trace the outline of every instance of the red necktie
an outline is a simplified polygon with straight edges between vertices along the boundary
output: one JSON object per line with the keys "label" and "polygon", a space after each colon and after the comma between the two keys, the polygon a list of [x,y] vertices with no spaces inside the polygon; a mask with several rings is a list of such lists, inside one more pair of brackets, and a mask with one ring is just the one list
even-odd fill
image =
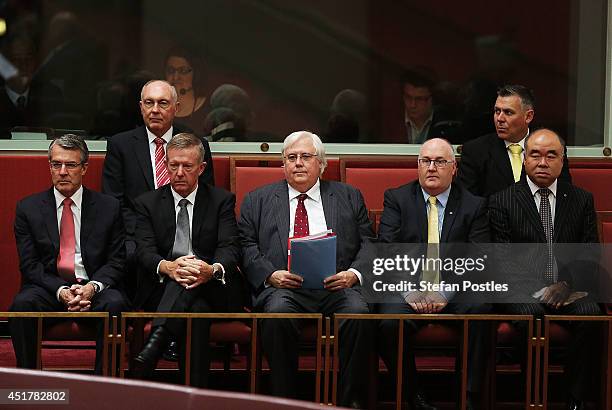
{"label": "red necktie", "polygon": [[298,203],[296,209],[296,213],[295,215],[293,237],[298,237],[309,236],[309,228],[308,215],[304,203],[305,200],[308,196],[305,194],[301,194],[297,197],[298,199]]}
{"label": "red necktie", "polygon": [[71,283],[75,282],[75,252],[76,246],[74,220],[71,208],[73,201],[69,198],[65,198],[63,202],[63,207],[60,225],[60,250],[57,262],[57,268],[59,276]]}
{"label": "red necktie", "polygon": [[165,153],[164,148],[165,140],[159,137],[155,137],[154,142],[156,144],[155,155],[155,171],[157,186],[159,188],[169,183],[170,182],[166,166],[164,162],[165,158]]}

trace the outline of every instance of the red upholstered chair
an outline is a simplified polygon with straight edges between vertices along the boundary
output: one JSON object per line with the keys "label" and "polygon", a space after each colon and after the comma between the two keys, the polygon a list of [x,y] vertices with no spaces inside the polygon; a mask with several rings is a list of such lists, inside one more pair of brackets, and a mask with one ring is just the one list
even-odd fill
{"label": "red upholstered chair", "polygon": [[574,158],[570,160],[570,170],[574,184],[590,192],[594,195],[595,203],[595,207],[597,211],[612,211],[612,192],[609,188],[612,181],[612,162],[609,158],[603,159],[588,159]]}
{"label": "red upholstered chair", "polygon": [[384,192],[390,188],[394,188],[407,183],[418,178],[416,157],[398,157],[394,158],[365,161],[365,160],[346,158],[340,158],[340,175],[341,181],[349,184],[359,189],[363,195],[368,210],[383,209]]}

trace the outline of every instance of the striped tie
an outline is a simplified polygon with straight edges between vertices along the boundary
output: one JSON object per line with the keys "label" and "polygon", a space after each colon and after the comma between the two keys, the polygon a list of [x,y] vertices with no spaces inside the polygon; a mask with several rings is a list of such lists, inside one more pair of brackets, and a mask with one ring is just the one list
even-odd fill
{"label": "striped tie", "polygon": [[165,158],[165,152],[164,148],[165,140],[159,137],[155,137],[154,142],[156,144],[155,155],[155,170],[157,189],[169,183],[170,182],[166,166],[164,162]]}

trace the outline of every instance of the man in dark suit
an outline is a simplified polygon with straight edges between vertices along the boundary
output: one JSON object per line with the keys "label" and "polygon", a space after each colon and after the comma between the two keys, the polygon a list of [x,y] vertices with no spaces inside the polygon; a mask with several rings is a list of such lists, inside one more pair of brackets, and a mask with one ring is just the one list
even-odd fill
{"label": "man in dark suit", "polygon": [[[524,141],[529,132],[529,126],[535,116],[535,99],[531,90],[521,85],[505,85],[497,91],[498,96],[494,107],[493,116],[496,133],[482,136],[465,143],[462,149],[457,181],[475,195],[487,198],[491,195],[506,188],[521,179],[524,172],[522,166],[524,155]],[[567,156],[563,156],[563,169],[560,175],[561,180],[571,183],[571,178]]]}
{"label": "man in dark suit", "polygon": [[[452,146],[446,140],[435,138],[427,141],[422,145],[418,160],[419,180],[385,192],[383,213],[380,221],[379,241],[386,243],[407,243],[418,244],[425,243],[436,248],[439,243],[487,243],[490,239],[484,199],[473,195],[452,181],[457,169]],[[426,292],[419,291],[409,292],[378,305],[380,313],[400,313],[404,314],[425,313],[488,313],[490,306],[478,303],[454,303],[455,292],[442,290]],[[469,408],[477,404],[473,396],[479,392],[485,366],[484,325],[478,322],[473,322],[470,329],[468,374]],[[405,338],[403,372],[408,382],[404,386],[413,409],[436,409],[427,400],[418,385],[414,354],[409,338]],[[398,320],[383,320],[380,324],[381,337],[379,341],[381,355],[393,373],[397,372]],[[432,281],[438,283],[454,283],[455,273],[441,270]],[[410,332],[415,332],[419,324],[408,320],[406,328]],[[421,280],[426,280],[427,274],[424,270],[421,274]]]}
{"label": "man in dark suit", "polygon": [[[534,244],[517,258],[507,257],[503,262],[505,278],[508,282],[512,296],[518,302],[499,305],[510,314],[532,314],[540,318],[545,314],[591,315],[600,314],[598,304],[589,301],[589,296],[574,302],[568,301],[574,290],[584,290],[582,286],[595,276],[593,260],[587,250],[559,253],[552,245],[565,243],[578,244],[598,243],[596,216],[592,194],[559,179],[563,165],[564,143],[556,133],[546,128],[533,132],[526,140],[524,166],[527,178],[492,196],[489,205],[490,218],[493,241],[503,243]],[[594,340],[593,323],[572,321],[568,325],[572,334],[565,371],[569,386],[568,409],[582,409],[584,396],[589,382],[590,353],[592,349],[590,341]],[[526,299],[533,302],[522,303]]]}
{"label": "man in dark suit", "polygon": [[[175,88],[165,81],[153,80],[143,86],[141,94],[140,108],[145,125],[113,136],[107,143],[107,152],[104,164],[102,180],[102,191],[117,198],[121,201],[126,228],[128,247],[128,260],[133,255],[136,217],[134,213],[134,201],[139,196],[160,187],[168,182],[167,175],[163,175],[164,171],[165,146],[174,135],[184,131],[172,125],[178,106],[178,98]],[[208,142],[202,139],[206,151],[205,168],[199,180],[200,185],[209,184],[214,185],[213,165]],[[128,289],[133,296],[134,289]]]}
{"label": "man in dark suit", "polygon": [[432,74],[422,69],[412,70],[404,74],[401,81],[404,107],[404,135],[403,142],[414,144],[421,144],[427,140],[434,137],[440,137],[448,139],[454,143],[459,129],[458,122],[452,120],[451,116],[446,112],[442,106],[436,106],[434,99],[434,94],[435,82]]}
{"label": "man in dark suit", "polygon": [[[136,235],[138,248],[137,254],[140,270],[137,301],[140,306],[156,306],[158,312],[200,312],[227,311],[227,282],[231,281],[239,259],[238,234],[234,212],[235,198],[233,194],[206,184],[199,184],[199,178],[206,166],[204,148],[199,138],[192,134],[183,133],[174,136],[168,144],[166,164],[170,179],[170,184],[142,195],[135,202],[138,218]],[[185,338],[184,321],[176,320],[156,319],[148,342],[135,360],[135,376],[145,378],[149,377],[166,345],[171,335],[179,342],[180,369],[184,372],[184,352]],[[207,384],[209,363],[208,342],[210,320],[195,320],[193,325],[190,381],[192,385],[204,388]]]}
{"label": "man in dark suit", "polygon": [[[81,185],[88,166],[88,148],[81,137],[69,133],[51,142],[49,149],[50,169],[54,188],[28,197],[18,203],[14,228],[22,276],[22,286],[11,307],[10,311],[98,311],[118,315],[129,307],[120,288],[124,273],[124,232],[119,202],[112,197],[89,190]],[[34,319],[14,319],[9,322],[18,367],[36,368],[36,327]],[[103,359],[102,354],[104,330],[100,323],[98,335],[95,373],[101,375]]]}
{"label": "man in dark suit", "polygon": [[[345,184],[319,180],[327,163],[324,147],[318,136],[306,131],[291,133],[285,140],[283,147],[283,165],[286,179],[257,189],[246,196],[242,205],[239,226],[243,250],[243,268],[256,296],[255,305],[258,310],[270,313],[312,313],[321,312],[328,316],[334,313],[369,313],[368,306],[361,293],[362,272],[370,272],[365,256],[367,241],[373,235],[361,192]],[[287,249],[289,237],[318,233],[331,228],[337,235],[337,273],[325,279],[323,289],[302,289],[303,278],[287,271]],[[274,395],[287,397],[298,392],[297,379],[299,322],[287,319],[262,321],[262,340],[271,368],[271,388]],[[340,383],[339,404],[349,406],[361,405],[362,395],[367,391],[366,366],[370,346],[367,321],[345,321],[340,327]]]}

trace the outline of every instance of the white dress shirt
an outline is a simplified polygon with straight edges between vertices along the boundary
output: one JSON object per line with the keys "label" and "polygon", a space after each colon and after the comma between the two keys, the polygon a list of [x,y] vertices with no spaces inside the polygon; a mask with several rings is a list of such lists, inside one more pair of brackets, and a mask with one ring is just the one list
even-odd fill
{"label": "white dress shirt", "polygon": [[[179,203],[181,199],[187,199],[188,203],[186,206],[186,209],[188,213],[189,223],[189,248],[188,255],[194,255],[193,250],[192,244],[193,232],[193,212],[195,204],[198,189],[197,185],[194,190],[186,197],[184,198],[179,194],[171,187],[171,190],[174,202],[175,208],[175,224],[176,224],[180,210]],[[160,282],[163,282],[164,277],[159,273],[159,269],[162,261],[161,260],[157,267],[157,272]],[[225,276],[225,270],[222,264],[218,263],[213,263],[212,266],[218,266]]]}
{"label": "white dress shirt", "polygon": [[[156,166],[155,157],[156,145],[154,141],[157,136],[152,133],[146,126],[145,128],[147,133],[149,144],[150,156],[151,160],[153,177],[154,185],[156,189],[158,188],[155,170]],[[163,147],[165,152],[166,150],[167,144],[172,138],[173,127],[171,126],[168,131],[161,136],[166,142]]]}
{"label": "white dress shirt", "polygon": [[[82,280],[89,281],[89,277],[85,269],[82,257],[80,243],[81,220],[83,188],[82,186],[71,196],[72,202],[71,209],[73,217],[75,232],[75,241],[76,245],[75,252],[75,277]],[[64,206],[63,202],[66,197],[55,188],[53,189],[56,203],[56,210],[58,229],[58,233],[61,233],[61,220]],[[59,302],[59,292],[69,286],[61,286],[56,292],[56,296]],[[106,287],[101,282],[95,281],[91,281],[97,283],[101,291]]]}
{"label": "white dress shirt", "polygon": [[[328,228],[326,223],[320,189],[320,180],[317,178],[317,182],[305,193],[308,197],[305,199],[304,203],[308,217],[309,232],[311,235],[326,231]],[[288,184],[290,213],[289,237],[293,236],[295,216],[298,202],[297,198],[301,193]],[[363,283],[361,274],[358,270],[351,268],[348,270],[352,272],[357,276],[360,284]]]}
{"label": "white dress shirt", "polygon": [[[551,216],[554,230],[555,212],[556,203],[557,187],[557,179],[548,187],[552,194],[548,196],[551,212]],[[527,178],[527,182],[533,196],[538,212],[540,212],[541,194],[537,191],[541,188],[534,183],[528,176]]]}

